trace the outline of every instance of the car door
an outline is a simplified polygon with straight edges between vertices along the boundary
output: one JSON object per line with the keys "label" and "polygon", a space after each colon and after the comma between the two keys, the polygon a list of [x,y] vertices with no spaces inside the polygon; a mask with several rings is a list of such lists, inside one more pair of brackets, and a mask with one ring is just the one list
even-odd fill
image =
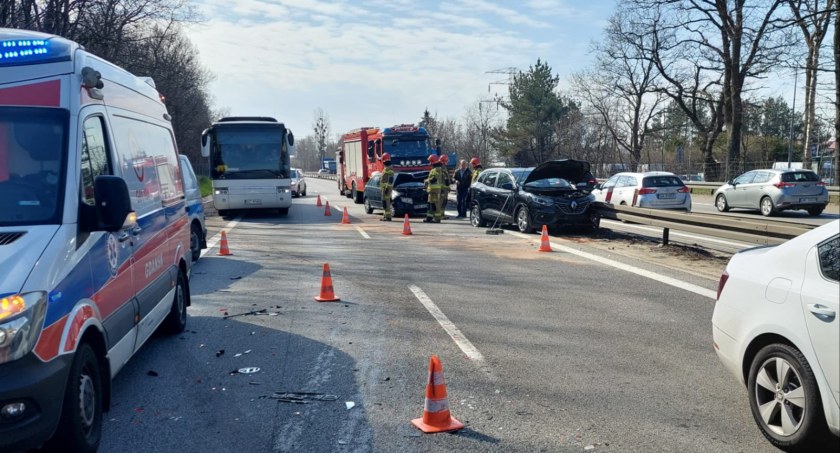
{"label": "car door", "polygon": [[733,188],[726,193],[727,204],[728,203],[730,207],[738,207],[742,208],[744,207],[755,208],[755,206],[748,205],[746,202],[746,192],[749,186],[752,182],[756,174],[756,171],[751,171],[738,176],[733,182]]}
{"label": "car door", "polygon": [[505,171],[500,171],[496,181],[495,196],[498,198],[497,203],[499,206],[498,214],[501,222],[509,223],[513,222],[513,209],[515,204],[514,195],[514,181],[511,175]]}
{"label": "car door", "polygon": [[771,172],[763,171],[756,171],[752,180],[749,184],[745,184],[741,187],[743,196],[743,204],[746,206],[755,208],[759,207],[760,200],[766,192],[765,186],[768,184],[773,175]]}
{"label": "car door", "polygon": [[368,194],[369,203],[371,207],[382,209],[382,201],[381,190],[379,186],[381,177],[381,174],[377,174],[369,180],[367,185],[366,190]]}
{"label": "car door", "polygon": [[635,202],[635,195],[637,179],[633,176],[629,175],[623,175],[618,181],[615,189],[615,193],[613,196],[613,204],[622,205],[633,206]]}
{"label": "car door", "polygon": [[500,206],[497,202],[498,201],[495,195],[495,184],[498,177],[498,172],[494,170],[485,170],[480,176],[480,181],[482,184],[478,187],[479,199],[479,205],[481,209],[482,216],[486,219],[494,220]]}
{"label": "car door", "polygon": [[801,290],[801,300],[809,336],[821,369],[831,388],[835,401],[840,405],[840,354],[838,350],[840,343],[840,307],[840,282],[840,234],[822,242],[808,252],[805,267],[805,273]]}
{"label": "car door", "polygon": [[599,189],[592,190],[592,193],[595,197],[595,201],[606,203],[611,203],[612,197],[614,193],[614,190],[620,175],[614,175],[602,184]]}

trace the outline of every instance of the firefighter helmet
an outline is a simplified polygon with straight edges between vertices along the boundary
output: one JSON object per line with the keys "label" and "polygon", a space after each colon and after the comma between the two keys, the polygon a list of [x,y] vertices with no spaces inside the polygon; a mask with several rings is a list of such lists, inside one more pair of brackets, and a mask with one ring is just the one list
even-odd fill
{"label": "firefighter helmet", "polygon": [[389,153],[383,153],[381,157],[381,160],[384,162],[389,162],[391,159],[391,157]]}
{"label": "firefighter helmet", "polygon": [[476,166],[480,165],[480,161],[479,158],[475,157],[474,157],[470,160],[470,164],[473,166]]}
{"label": "firefighter helmet", "polygon": [[442,154],[439,159],[441,164],[446,165],[448,162],[448,157],[446,154]]}
{"label": "firefighter helmet", "polygon": [[428,160],[430,164],[436,164],[439,162],[439,158],[437,155],[433,154],[428,157]]}

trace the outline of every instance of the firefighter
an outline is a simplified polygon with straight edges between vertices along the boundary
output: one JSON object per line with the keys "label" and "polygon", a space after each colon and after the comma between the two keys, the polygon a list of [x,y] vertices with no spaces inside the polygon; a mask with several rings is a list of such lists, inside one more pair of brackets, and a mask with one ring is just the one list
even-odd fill
{"label": "firefighter", "polygon": [[474,184],[477,180],[479,175],[483,169],[479,159],[475,157],[470,160],[470,163],[473,169],[472,179],[471,184]]}
{"label": "firefighter", "polygon": [[391,207],[392,203],[392,193],[394,178],[395,177],[394,172],[391,168],[391,157],[389,153],[384,153],[381,159],[384,167],[382,171],[379,186],[381,190],[384,213],[380,221],[392,221],[392,211]]}
{"label": "firefighter", "polygon": [[441,199],[441,204],[440,209],[442,218],[448,219],[445,214],[445,209],[448,203],[448,195],[450,191],[450,186],[453,182],[450,174],[448,168],[448,156],[444,154],[439,157],[439,159],[444,177],[444,182],[442,187],[440,201]]}
{"label": "firefighter", "polygon": [[426,217],[423,221],[425,223],[440,223],[443,216],[442,213],[440,197],[444,181],[443,171],[438,156],[433,154],[428,157],[428,161],[433,167],[424,183],[428,194],[428,198],[429,206]]}

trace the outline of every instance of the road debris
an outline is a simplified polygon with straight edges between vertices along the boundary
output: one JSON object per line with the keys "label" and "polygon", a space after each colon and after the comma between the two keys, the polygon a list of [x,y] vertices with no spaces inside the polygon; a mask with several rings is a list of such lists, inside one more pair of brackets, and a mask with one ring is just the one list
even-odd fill
{"label": "road debris", "polygon": [[159,375],[159,373],[153,370],[150,370],[146,373],[150,376],[154,377],[158,377]]}
{"label": "road debris", "polygon": [[306,404],[313,401],[338,401],[338,395],[333,395],[321,393],[301,392],[274,392],[269,398],[278,400],[280,402],[299,404]]}
{"label": "road debris", "polygon": [[243,374],[251,374],[256,373],[260,371],[260,367],[246,367],[238,369],[238,373]]}
{"label": "road debris", "polygon": [[355,402],[349,401],[345,402],[345,403],[347,410],[349,410],[355,407]]}
{"label": "road debris", "polygon": [[261,314],[266,314],[268,309],[264,308],[262,309],[249,311],[249,312],[240,313],[231,315],[226,312],[224,314],[224,319],[227,319],[242,316],[254,315]]}
{"label": "road debris", "polygon": [[225,351],[226,350],[222,349],[216,352],[216,357],[220,357],[220,356],[224,355]]}

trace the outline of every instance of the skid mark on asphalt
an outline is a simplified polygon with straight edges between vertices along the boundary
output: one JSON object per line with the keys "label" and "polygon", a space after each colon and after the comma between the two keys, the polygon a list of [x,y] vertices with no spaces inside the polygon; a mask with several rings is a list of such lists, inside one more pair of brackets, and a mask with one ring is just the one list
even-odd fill
{"label": "skid mark on asphalt", "polygon": [[[593,254],[562,245],[553,241],[550,244],[552,249],[572,254],[622,270],[638,275],[706,297],[716,300],[716,292],[702,287],[661,274],[639,268]],[[509,234],[522,238],[532,240],[533,236],[515,232]]]}

